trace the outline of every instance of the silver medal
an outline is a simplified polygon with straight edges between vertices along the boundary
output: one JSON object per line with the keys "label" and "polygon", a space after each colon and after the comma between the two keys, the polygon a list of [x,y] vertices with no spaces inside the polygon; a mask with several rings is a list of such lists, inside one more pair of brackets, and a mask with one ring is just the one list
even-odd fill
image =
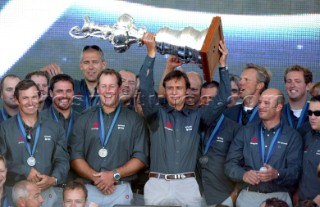
{"label": "silver medal", "polygon": [[31,158],[30,156],[27,160],[27,164],[32,167],[35,166],[36,162],[36,159],[35,158],[31,156]]}
{"label": "silver medal", "polygon": [[99,156],[103,158],[107,156],[108,154],[108,153],[107,149],[103,148],[98,151]]}
{"label": "silver medal", "polygon": [[261,167],[260,170],[262,172],[266,172],[267,170],[267,168],[265,167]]}
{"label": "silver medal", "polygon": [[199,160],[200,164],[205,165],[203,164],[207,164],[208,160],[208,157],[207,156],[203,156],[199,158]]}

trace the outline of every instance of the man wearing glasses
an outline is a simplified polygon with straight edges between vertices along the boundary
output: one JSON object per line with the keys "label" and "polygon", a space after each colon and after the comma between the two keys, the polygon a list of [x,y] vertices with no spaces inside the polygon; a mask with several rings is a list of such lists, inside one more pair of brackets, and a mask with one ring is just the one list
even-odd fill
{"label": "man wearing glasses", "polygon": [[299,201],[308,200],[312,200],[317,203],[318,207],[320,204],[320,189],[319,172],[319,168],[317,173],[317,169],[320,162],[320,102],[320,96],[315,96],[311,98],[308,111],[309,122],[312,129],[304,136],[304,143],[303,166],[303,172],[300,180],[299,189]]}

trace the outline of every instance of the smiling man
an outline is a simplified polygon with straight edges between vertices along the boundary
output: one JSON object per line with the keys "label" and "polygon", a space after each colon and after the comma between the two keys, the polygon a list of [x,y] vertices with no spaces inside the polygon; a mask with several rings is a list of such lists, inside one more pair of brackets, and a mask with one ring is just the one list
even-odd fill
{"label": "smiling man", "polygon": [[16,86],[14,94],[15,100],[19,107],[19,113],[10,119],[0,125],[0,153],[4,155],[8,164],[8,170],[6,186],[10,188],[18,181],[26,179],[35,183],[38,187],[42,189],[42,195],[45,199],[45,206],[51,206],[58,205],[63,202],[57,200],[57,197],[52,197],[55,185],[63,183],[66,179],[69,168],[69,158],[66,147],[67,146],[64,130],[60,125],[47,118],[39,115],[38,111],[38,107],[40,100],[40,94],[38,86],[31,80],[26,79],[19,82]]}
{"label": "smiling man", "polygon": [[307,112],[308,108],[307,97],[308,93],[312,86],[312,82],[313,76],[311,71],[305,67],[298,65],[294,65],[287,68],[285,72],[284,80],[286,89],[288,96],[288,102],[285,106],[283,113],[285,120],[292,128],[297,129],[301,126],[308,121],[308,117]]}
{"label": "smiling man", "polygon": [[254,64],[247,64],[242,73],[240,77],[239,86],[239,97],[243,100],[243,104],[239,104],[229,108],[224,112],[225,116],[235,121],[239,124],[244,125],[259,120],[257,103],[261,93],[268,88],[269,83],[271,79],[271,75],[270,71],[261,66]]}
{"label": "smiling man", "polygon": [[50,117],[54,121],[61,124],[61,126],[65,129],[66,135],[67,140],[68,140],[75,121],[80,115],[80,114],[72,109],[73,102],[74,96],[74,82],[72,78],[68,75],[64,74],[59,74],[52,77],[50,81],[50,95],[52,98],[53,102],[51,106],[40,113],[45,117]]}
{"label": "smiling man", "polygon": [[270,88],[264,91],[259,98],[258,103],[258,113],[261,121],[250,124],[240,129],[236,135],[230,147],[225,166],[225,174],[234,181],[239,183],[242,189],[237,199],[236,206],[242,207],[253,206],[258,206],[268,198],[276,197],[285,201],[292,207],[292,202],[289,194],[295,190],[302,168],[302,139],[298,132],[292,129],[281,121],[281,112],[284,106],[284,95],[277,89]]}
{"label": "smiling man", "polygon": [[150,130],[150,168],[149,179],[144,188],[144,194],[145,204],[150,205],[166,205],[191,206],[196,207],[201,206],[201,200],[202,200],[197,182],[195,178],[195,170],[198,148],[200,139],[199,132],[200,122],[205,127],[217,119],[221,114],[227,104],[227,99],[230,93],[230,83],[226,66],[226,59],[228,51],[223,42],[220,42],[219,51],[223,54],[219,62],[221,66],[219,70],[221,85],[217,97],[205,107],[195,109],[195,110],[188,108],[185,98],[190,85],[189,79],[184,72],[177,70],[172,71],[166,74],[162,82],[164,91],[163,92],[167,102],[163,105],[159,104],[159,99],[154,90],[154,65],[156,53],[155,40],[154,34],[146,33],[142,39],[147,48],[148,54],[140,70],[139,76],[141,80],[140,86],[141,94],[141,101],[143,112]]}
{"label": "smiling man", "polygon": [[43,111],[42,110],[47,108],[51,105],[52,101],[51,98],[48,93],[49,76],[48,72],[40,71],[29,72],[25,77],[25,79],[29,79],[34,81],[37,85],[39,89],[41,96],[40,95],[40,100],[38,108],[39,111]]}
{"label": "smiling man", "polygon": [[97,90],[100,96],[100,105],[88,110],[79,117],[76,123],[69,141],[69,147],[71,155],[71,166],[76,173],[85,180],[86,186],[88,190],[88,201],[97,203],[102,206],[112,206],[116,204],[130,204],[132,200],[132,191],[129,182],[136,178],[136,173],[147,165],[148,156],[147,131],[142,118],[133,111],[122,106],[119,98],[122,84],[122,80],[120,74],[114,70],[110,69],[105,69],[100,72],[98,76]]}

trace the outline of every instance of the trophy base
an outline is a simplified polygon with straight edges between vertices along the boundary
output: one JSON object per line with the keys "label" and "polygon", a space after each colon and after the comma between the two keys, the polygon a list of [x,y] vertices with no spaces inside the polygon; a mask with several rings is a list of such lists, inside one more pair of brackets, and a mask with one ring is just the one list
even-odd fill
{"label": "trophy base", "polygon": [[217,16],[215,17],[214,17],[209,28],[205,39],[202,47],[200,51],[201,59],[201,68],[202,66],[204,80],[207,82],[211,82],[213,76],[217,65],[221,56],[221,52],[219,50],[219,42],[224,39],[223,34],[221,21],[221,17]]}

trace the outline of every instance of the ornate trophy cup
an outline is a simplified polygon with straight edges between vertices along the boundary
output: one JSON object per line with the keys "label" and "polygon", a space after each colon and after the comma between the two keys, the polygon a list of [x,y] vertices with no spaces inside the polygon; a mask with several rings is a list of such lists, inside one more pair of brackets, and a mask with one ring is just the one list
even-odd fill
{"label": "ornate trophy cup", "polygon": [[[156,34],[156,47],[158,52],[163,55],[166,54],[176,55],[180,60],[186,63],[193,63],[198,65],[203,71],[204,79],[208,82],[210,82],[221,55],[219,49],[219,41],[223,39],[223,35],[220,17],[214,17],[209,28],[199,31],[191,27],[187,27],[182,30],[174,30],[167,27],[161,28]],[[122,53],[129,49],[131,45],[137,43],[140,47],[142,44],[141,40],[143,35],[147,31],[145,27],[139,28],[139,29],[135,26],[133,18],[127,14],[123,14],[118,19],[116,24],[112,26],[104,25],[100,26],[89,20],[89,17],[84,17],[84,24],[81,29],[77,26],[73,27],[69,32],[70,36],[77,39],[81,39],[89,37],[98,37],[110,41],[113,45],[116,52]]]}

